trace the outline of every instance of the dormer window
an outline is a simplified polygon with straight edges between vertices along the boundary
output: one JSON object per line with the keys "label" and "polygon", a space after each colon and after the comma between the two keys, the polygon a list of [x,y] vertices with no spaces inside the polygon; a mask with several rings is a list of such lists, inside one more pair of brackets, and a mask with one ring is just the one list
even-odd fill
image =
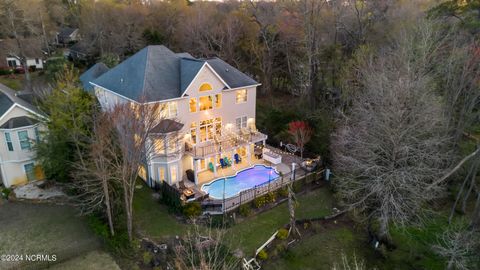
{"label": "dormer window", "polygon": [[199,92],[211,91],[213,89],[211,85],[207,83],[205,83],[201,85],[199,89]]}

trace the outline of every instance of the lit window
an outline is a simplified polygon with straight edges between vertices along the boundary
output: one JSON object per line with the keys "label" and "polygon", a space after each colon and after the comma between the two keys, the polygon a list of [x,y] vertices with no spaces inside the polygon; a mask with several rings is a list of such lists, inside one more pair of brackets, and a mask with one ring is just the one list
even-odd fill
{"label": "lit window", "polygon": [[18,134],[20,145],[22,150],[29,150],[31,149],[30,142],[28,136],[28,132],[26,131],[19,131]]}
{"label": "lit window", "polygon": [[200,92],[209,91],[213,89],[211,85],[207,83],[205,83],[201,85],[199,89]]}
{"label": "lit window", "polygon": [[215,97],[215,108],[220,108],[222,103],[222,95],[220,94],[216,94]]}
{"label": "lit window", "polygon": [[216,119],[215,117],[215,132],[216,136],[221,136],[222,122],[222,121],[221,117],[217,117]]}
{"label": "lit window", "polygon": [[160,109],[160,113],[162,118],[172,118],[177,117],[178,109],[177,102],[169,102],[167,103],[161,104]]}
{"label": "lit window", "polygon": [[159,180],[163,182],[164,180],[165,182],[165,168],[163,167],[159,167]]}
{"label": "lit window", "polygon": [[212,96],[203,96],[199,98],[199,110],[201,111],[208,110],[213,108],[213,100]]}
{"label": "lit window", "polygon": [[197,133],[196,126],[196,122],[192,122],[191,125],[190,131],[192,143],[196,144]]}
{"label": "lit window", "polygon": [[169,112],[169,116],[170,118],[177,117],[178,111],[178,109],[177,102],[169,102],[168,105]]}
{"label": "lit window", "polygon": [[236,93],[236,101],[237,105],[239,103],[245,103],[247,100],[247,90],[245,89],[241,89],[243,90],[237,90]]}
{"label": "lit window", "polygon": [[158,154],[163,154],[165,151],[164,143],[163,139],[162,139],[157,138],[157,140],[156,138],[154,142],[155,152]]}
{"label": "lit window", "polygon": [[6,132],[5,134],[6,144],[7,142],[7,147],[9,151],[13,151],[14,149],[13,150],[13,145],[10,135],[11,134]]}
{"label": "lit window", "polygon": [[190,112],[196,112],[197,108],[197,103],[196,98],[190,98],[189,106],[190,110]]}

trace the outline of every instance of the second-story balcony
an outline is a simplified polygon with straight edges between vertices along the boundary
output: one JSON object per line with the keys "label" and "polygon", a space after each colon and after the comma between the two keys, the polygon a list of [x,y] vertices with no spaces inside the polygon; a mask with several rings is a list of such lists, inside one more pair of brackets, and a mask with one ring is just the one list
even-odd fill
{"label": "second-story balcony", "polygon": [[267,139],[267,135],[257,131],[251,132],[231,133],[225,134],[219,138],[196,145],[194,145],[189,142],[185,142],[185,151],[191,155],[196,158],[203,158],[211,156],[221,152],[226,152],[234,149],[238,147],[244,146],[250,144],[264,141]]}

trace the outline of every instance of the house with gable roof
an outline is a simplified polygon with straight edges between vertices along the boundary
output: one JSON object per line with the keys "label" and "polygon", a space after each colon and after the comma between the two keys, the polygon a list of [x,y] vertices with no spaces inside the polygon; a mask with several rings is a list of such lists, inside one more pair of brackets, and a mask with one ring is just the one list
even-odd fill
{"label": "house with gable roof", "polygon": [[46,116],[45,115],[15,91],[0,83],[0,178],[0,182],[7,188],[13,185],[20,185],[30,181],[43,179],[43,172],[37,163],[34,148],[34,144],[40,139],[41,133],[46,128],[38,119]]}
{"label": "house with gable roof", "polygon": [[[103,109],[107,110],[118,103],[130,102],[135,104],[160,103],[163,109],[162,114],[166,116],[152,131],[156,136],[151,139],[164,141],[154,143],[166,146],[156,148],[146,159],[146,163],[140,176],[152,186],[156,183],[166,183],[173,185],[188,179],[198,185],[219,177],[226,172],[220,169],[228,161],[237,170],[260,161],[254,155],[256,145],[263,145],[268,137],[255,128],[256,89],[260,84],[248,76],[219,58],[197,59],[186,53],[175,53],[163,45],[146,47],[113,68],[106,70],[102,67],[99,75],[92,76],[95,70],[89,69],[82,76],[82,82],[90,84]],[[168,140],[169,134],[180,134],[179,140]]]}

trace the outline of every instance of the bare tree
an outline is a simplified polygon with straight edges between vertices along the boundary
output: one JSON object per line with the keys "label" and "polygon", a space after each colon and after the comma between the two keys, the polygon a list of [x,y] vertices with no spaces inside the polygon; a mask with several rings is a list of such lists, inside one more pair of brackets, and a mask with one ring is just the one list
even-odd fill
{"label": "bare tree", "polygon": [[465,226],[459,223],[453,225],[445,231],[442,235],[438,237],[438,243],[432,247],[435,252],[447,260],[447,270],[457,269],[461,270],[476,269],[476,268],[480,262],[478,259],[478,252],[480,252],[480,237],[479,233],[469,229]]}
{"label": "bare tree", "polygon": [[192,230],[188,232],[179,245],[175,247],[175,263],[176,269],[184,270],[188,269],[209,270],[220,270],[239,269],[239,260],[232,256],[231,251],[228,244],[226,243],[225,230],[221,229],[214,229],[210,228],[202,229],[198,225],[194,225]]}
{"label": "bare tree", "polygon": [[115,133],[115,127],[107,113],[98,112],[94,120],[94,125],[92,137],[89,143],[89,148],[84,158],[85,162],[77,163],[74,172],[75,184],[81,192],[78,196],[79,206],[83,213],[86,214],[97,211],[101,211],[106,213],[111,235],[115,234],[113,214],[114,198],[119,194],[115,194],[117,183],[113,182],[117,173],[115,165],[120,163],[120,156],[118,151],[117,140]]}
{"label": "bare tree", "polygon": [[332,270],[366,270],[367,268],[364,261],[357,258],[355,254],[350,259],[346,254],[342,253],[341,259],[341,263],[337,263],[333,266]]}
{"label": "bare tree", "polygon": [[[432,85],[432,79],[429,75],[427,61],[435,47],[436,40],[431,38],[434,31],[420,27],[410,33],[406,33],[393,49],[379,53],[376,60],[368,62],[359,73],[362,89],[356,95],[350,112],[333,137],[332,149],[335,169],[339,177],[335,184],[340,195],[348,205],[357,207],[368,216],[374,218],[380,225],[379,232],[382,237],[388,238],[388,230],[390,222],[403,225],[409,222],[422,220],[425,203],[442,195],[444,190],[442,183],[435,183],[444,173],[449,164],[450,139],[447,128],[447,120],[444,114],[444,108]],[[419,41],[429,41],[419,49],[415,42]]]}
{"label": "bare tree", "polygon": [[139,174],[147,165],[147,160],[151,153],[154,146],[150,141],[150,136],[154,127],[162,121],[165,117],[162,111],[163,106],[158,103],[151,104],[135,103],[128,103],[123,103],[115,104],[112,109],[108,112],[110,121],[115,128],[118,135],[117,140],[120,156],[116,159],[113,166],[117,173],[114,176],[121,186],[125,209],[127,230],[130,241],[133,239],[133,201],[136,183]]}

